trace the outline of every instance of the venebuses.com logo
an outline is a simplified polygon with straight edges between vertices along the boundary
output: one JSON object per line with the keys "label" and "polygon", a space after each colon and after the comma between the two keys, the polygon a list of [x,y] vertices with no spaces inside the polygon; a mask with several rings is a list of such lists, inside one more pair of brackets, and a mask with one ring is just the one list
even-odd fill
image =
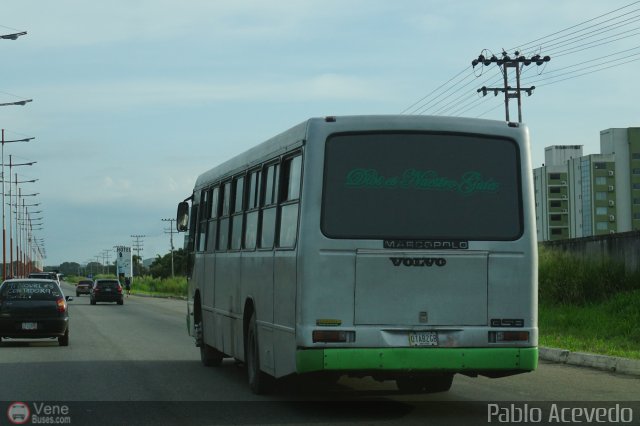
{"label": "venebuses.com logo", "polygon": [[7,410],[7,416],[9,420],[12,424],[19,424],[17,425],[25,424],[29,421],[31,413],[29,407],[26,403],[22,402],[14,402],[10,404]]}
{"label": "venebuses.com logo", "polygon": [[24,402],[17,401],[10,404],[7,409],[7,417],[11,424],[19,425],[23,425],[28,423],[33,424],[71,424],[71,419],[69,406],[65,404],[57,404],[41,402],[34,402],[30,405]]}

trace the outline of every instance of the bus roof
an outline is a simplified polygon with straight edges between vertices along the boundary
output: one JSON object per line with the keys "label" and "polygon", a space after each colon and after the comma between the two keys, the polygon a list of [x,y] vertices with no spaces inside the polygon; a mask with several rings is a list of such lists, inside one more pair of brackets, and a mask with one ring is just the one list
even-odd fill
{"label": "bus roof", "polygon": [[201,174],[196,181],[194,192],[207,186],[214,180],[223,179],[249,167],[262,163],[268,157],[274,157],[288,151],[309,138],[309,134],[321,128],[330,127],[331,132],[360,131],[373,131],[377,130],[392,131],[397,130],[454,131],[462,133],[472,133],[493,134],[497,136],[510,136],[521,132],[528,133],[526,126],[520,123],[510,123],[503,121],[472,118],[414,115],[356,115],[352,116],[335,116],[311,118],[271,138]]}

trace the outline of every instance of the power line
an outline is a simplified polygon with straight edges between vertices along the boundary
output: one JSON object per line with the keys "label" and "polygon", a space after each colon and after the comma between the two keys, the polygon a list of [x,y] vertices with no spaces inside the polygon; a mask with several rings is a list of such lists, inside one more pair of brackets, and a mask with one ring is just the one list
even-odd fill
{"label": "power line", "polygon": [[467,67],[443,84],[411,105],[401,112],[400,114],[403,114],[430,96],[438,90],[446,85],[455,79],[468,70],[468,67]]}
{"label": "power line", "polygon": [[[630,16],[640,10],[636,9],[602,20],[602,18],[611,16],[640,2],[636,1],[627,5],[532,41],[521,45],[520,51],[546,39],[546,44],[540,44],[539,49],[545,49],[549,46],[553,46],[550,50],[545,52],[555,57],[570,55],[640,35],[640,31],[635,28],[603,37],[604,33],[627,26],[640,20],[640,16]],[[402,113],[418,114],[429,113],[436,115],[447,113],[454,114],[466,113],[479,106],[478,98],[472,93],[465,95],[463,91],[470,84],[467,80],[473,76],[478,77],[487,72],[482,67],[478,76],[466,68],[450,79],[405,109]],[[620,54],[624,51],[585,61],[562,68],[574,67],[578,68],[572,73],[564,73],[569,77],[540,85],[543,86],[593,73],[634,62],[627,57],[613,60],[616,64],[610,63],[606,66],[597,68],[589,62],[600,60],[609,56]],[[497,78],[504,77],[494,74],[482,83],[487,86],[497,84]],[[537,78],[541,73],[522,79],[527,84],[532,81],[544,81]],[[482,53],[489,52],[488,56],[494,56],[485,48]],[[531,69],[527,69],[521,74],[525,76]],[[583,28],[576,31],[568,32],[582,26]],[[557,73],[560,69],[546,72]],[[590,23],[595,23],[589,26],[584,26]],[[561,74],[556,74],[557,79]]]}
{"label": "power line", "polygon": [[[622,7],[598,16],[587,20],[556,32],[543,37],[539,38],[520,46],[509,49],[511,51],[517,49],[523,50],[527,46],[535,44],[539,44],[538,42],[578,27],[606,16],[610,15],[619,11],[625,9],[634,5],[640,3],[640,1],[636,1]],[[624,16],[629,13],[621,15]]]}

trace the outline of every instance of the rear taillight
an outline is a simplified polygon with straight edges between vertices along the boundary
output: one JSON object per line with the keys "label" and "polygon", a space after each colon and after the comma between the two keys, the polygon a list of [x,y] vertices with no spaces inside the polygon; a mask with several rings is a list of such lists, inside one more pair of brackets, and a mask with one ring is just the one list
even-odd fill
{"label": "rear taillight", "polygon": [[117,288],[118,293],[122,293],[122,289],[123,290],[121,286],[119,284]]}
{"label": "rear taillight", "polygon": [[63,313],[66,311],[67,307],[67,305],[65,300],[63,297],[59,297],[56,301],[57,307],[58,312]]}
{"label": "rear taillight", "polygon": [[490,331],[488,339],[490,343],[518,342],[529,342],[529,331]]}

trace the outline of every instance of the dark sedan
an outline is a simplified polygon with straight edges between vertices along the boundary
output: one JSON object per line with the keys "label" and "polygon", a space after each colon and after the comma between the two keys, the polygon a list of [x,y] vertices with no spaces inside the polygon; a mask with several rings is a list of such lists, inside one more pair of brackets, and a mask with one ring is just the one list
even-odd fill
{"label": "dark sedan", "polygon": [[72,300],[72,297],[65,297],[57,281],[45,279],[12,279],[4,282],[0,286],[0,338],[25,338],[29,339],[42,338],[57,338],[60,346],[69,346],[69,322],[67,301]]}
{"label": "dark sedan", "polygon": [[76,296],[80,296],[80,294],[90,294],[93,285],[93,281],[88,279],[83,279],[78,282],[78,283],[76,287]]}

